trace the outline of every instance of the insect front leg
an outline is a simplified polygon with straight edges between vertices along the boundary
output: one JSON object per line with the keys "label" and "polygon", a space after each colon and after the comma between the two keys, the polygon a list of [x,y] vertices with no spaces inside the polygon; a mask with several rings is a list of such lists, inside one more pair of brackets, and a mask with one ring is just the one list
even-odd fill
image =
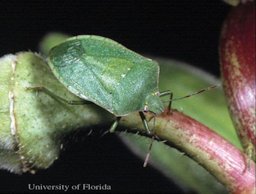
{"label": "insect front leg", "polygon": [[58,101],[61,101],[68,104],[72,105],[76,105],[91,104],[91,102],[83,100],[68,100],[55,94],[49,90],[45,87],[41,86],[33,86],[31,87],[26,87],[27,90],[34,90],[38,92],[43,92],[45,93],[54,99]]}
{"label": "insect front leg", "polygon": [[148,151],[148,152],[145,158],[143,165],[143,167],[147,167],[148,162],[150,157],[150,153],[153,145],[154,139],[155,141],[155,136],[152,136]]}
{"label": "insect front leg", "polygon": [[145,129],[147,130],[148,134],[151,134],[151,132],[149,128],[148,123],[145,116],[143,112],[139,111],[140,116]]}
{"label": "insect front leg", "polygon": [[170,95],[169,96],[169,103],[167,109],[168,113],[170,113],[173,99],[173,92],[169,91],[171,90],[166,90],[168,91],[161,92],[159,96],[161,97],[166,96]]}
{"label": "insect front leg", "polygon": [[[153,143],[156,137],[155,134],[153,134],[151,140],[149,147],[148,152],[145,158],[143,165],[143,167],[146,167],[148,163],[150,155],[151,150],[153,145]],[[140,111],[139,113],[145,129],[146,129],[146,130],[148,134],[152,134],[151,130],[149,129],[148,122],[146,119],[146,118],[143,112]]]}

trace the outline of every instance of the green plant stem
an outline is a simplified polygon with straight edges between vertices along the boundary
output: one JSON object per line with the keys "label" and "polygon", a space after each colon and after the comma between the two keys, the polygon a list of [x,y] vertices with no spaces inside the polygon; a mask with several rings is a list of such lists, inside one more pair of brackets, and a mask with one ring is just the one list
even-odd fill
{"label": "green plant stem", "polygon": [[[246,161],[249,160],[247,156],[233,145],[201,123],[193,119],[178,111],[174,111],[170,113],[165,112],[149,122],[150,129],[154,128],[155,135],[161,139],[167,141],[164,143],[175,147],[188,155],[200,164],[218,179],[221,183],[225,185],[230,192],[236,194],[251,194],[255,193],[255,164],[251,159],[248,167]],[[136,114],[121,118],[121,125],[126,128],[131,132],[145,134],[146,133],[139,116]],[[148,118],[152,118],[152,115],[148,114]]]}

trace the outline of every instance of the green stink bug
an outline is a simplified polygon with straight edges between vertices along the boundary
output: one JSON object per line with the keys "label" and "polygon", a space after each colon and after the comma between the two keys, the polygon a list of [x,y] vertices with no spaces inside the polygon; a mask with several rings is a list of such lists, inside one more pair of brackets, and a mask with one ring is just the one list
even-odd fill
{"label": "green stink bug", "polygon": [[139,112],[145,128],[150,135],[150,132],[147,122],[143,113],[149,111],[155,114],[161,114],[164,110],[164,106],[160,98],[161,96],[170,95],[170,99],[168,107],[170,111],[171,101],[185,98],[202,92],[216,86],[210,87],[180,98],[172,99],[172,94],[170,91],[160,92],[158,88],[159,72],[159,65],[154,61],[144,57],[130,50],[118,43],[110,39],[98,36],[90,35],[83,35],[70,38],[51,49],[48,58],[48,63],[58,80],[71,92],[85,101],[68,101],[55,95],[50,91],[43,87],[31,87],[35,89],[43,90],[52,97],[65,101],[71,104],[84,104],[90,102],[94,103],[105,109],[116,116],[116,120],[110,128],[110,133],[115,130],[121,117],[133,112]]}
{"label": "green stink bug", "polygon": [[126,48],[120,44],[112,40],[98,36],[84,35],[71,38],[51,49],[48,58],[48,62],[53,72],[59,81],[71,92],[83,99],[94,103],[105,109],[117,117],[117,121],[111,126],[111,132],[116,128],[118,121],[121,117],[133,112],[139,111],[145,127],[150,133],[144,116],[143,111],[149,111],[159,115],[165,109],[159,96],[170,94],[170,92],[160,93],[158,87],[159,71],[159,67],[157,63],[134,52]]}
{"label": "green stink bug", "polygon": [[[180,98],[172,99],[172,94],[170,91],[160,92],[158,88],[159,72],[159,67],[157,63],[134,52],[126,48],[120,44],[112,40],[97,36],[84,35],[70,38],[51,49],[48,58],[48,63],[56,77],[69,91],[83,99],[83,101],[68,101],[56,95],[52,92],[43,87],[28,87],[32,89],[42,90],[55,99],[64,101],[70,104],[84,104],[91,102],[96,104],[105,109],[116,116],[116,120],[110,128],[110,133],[115,130],[121,117],[133,112],[139,112],[141,118],[145,129],[151,134],[145,117],[143,113],[149,111],[155,114],[161,114],[164,110],[164,106],[160,98],[161,96],[170,95],[170,99],[168,109],[170,109],[172,101],[189,97],[207,90],[216,86],[212,86],[207,88]],[[146,167],[150,152],[146,156],[144,164]],[[155,137],[153,133],[151,145],[150,143],[150,150]]]}

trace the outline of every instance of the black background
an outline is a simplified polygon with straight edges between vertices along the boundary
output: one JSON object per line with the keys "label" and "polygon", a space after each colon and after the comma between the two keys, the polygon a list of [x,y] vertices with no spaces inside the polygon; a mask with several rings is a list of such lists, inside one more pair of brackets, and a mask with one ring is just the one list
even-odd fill
{"label": "black background", "polygon": [[[69,1],[0,1],[0,55],[26,50],[38,51],[38,43],[45,34],[52,31],[64,32],[71,35],[84,34],[95,34],[111,38],[121,43],[131,49],[138,52],[181,60],[202,68],[218,76],[219,72],[218,61],[218,40],[222,23],[230,8],[220,0],[213,0],[209,1],[201,0],[136,1],[115,1],[105,0],[79,1],[75,0]],[[58,161],[47,170],[40,171],[35,175],[27,175],[20,176],[11,174],[5,171],[0,171],[0,193],[17,193],[28,192],[27,183],[60,184],[67,184],[90,183],[95,184],[106,183],[112,185],[112,193],[184,193],[183,191],[163,177],[159,172],[150,167],[142,169],[142,162],[123,145],[118,138],[112,135],[101,136],[99,132],[87,137],[85,132],[81,132],[73,137]]]}

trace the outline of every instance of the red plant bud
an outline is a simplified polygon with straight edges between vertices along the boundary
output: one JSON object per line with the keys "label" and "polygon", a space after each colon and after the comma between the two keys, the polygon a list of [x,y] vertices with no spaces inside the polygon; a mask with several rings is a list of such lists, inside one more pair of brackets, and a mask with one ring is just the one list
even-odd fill
{"label": "red plant bud", "polygon": [[255,100],[256,98],[256,79],[255,48],[255,37],[256,39],[255,30],[255,2],[247,2],[247,3],[239,5],[233,8],[224,23],[220,41],[220,55],[221,69],[224,89],[232,118],[241,141],[247,153],[255,160],[256,128],[255,130],[256,120],[256,104]]}

